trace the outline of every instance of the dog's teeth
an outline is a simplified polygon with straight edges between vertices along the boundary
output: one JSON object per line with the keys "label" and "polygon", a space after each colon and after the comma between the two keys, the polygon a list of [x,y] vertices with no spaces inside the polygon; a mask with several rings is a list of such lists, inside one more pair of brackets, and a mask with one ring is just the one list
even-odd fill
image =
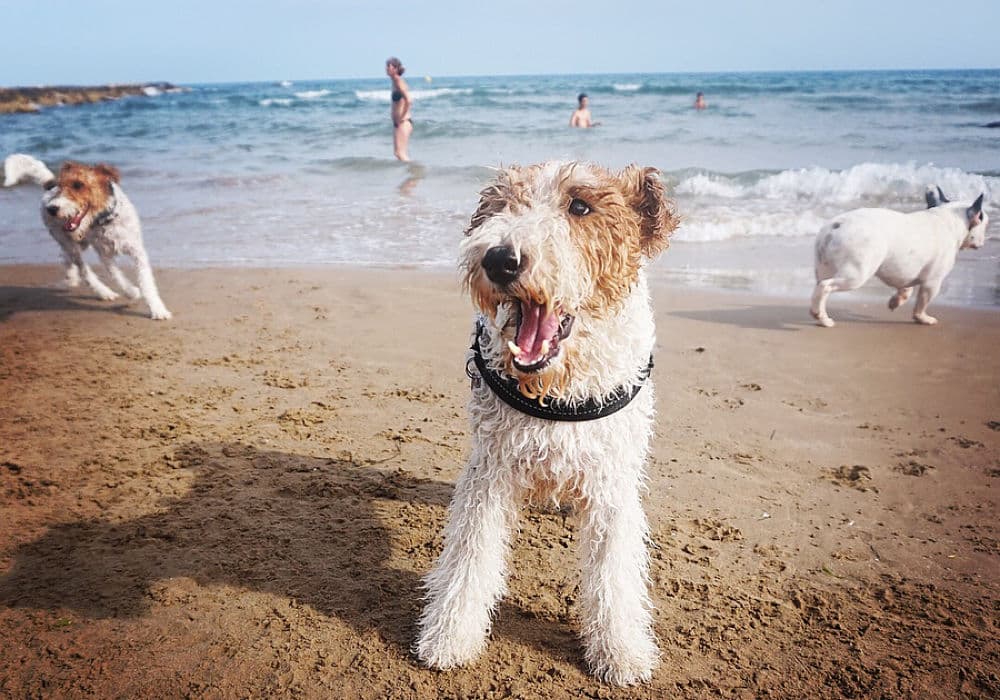
{"label": "dog's teeth", "polygon": [[516,357],[522,352],[520,348],[512,341],[508,341],[508,348],[512,354]]}
{"label": "dog's teeth", "polygon": [[541,352],[543,356],[549,352],[550,346],[550,341],[546,338],[542,343],[541,348]]}

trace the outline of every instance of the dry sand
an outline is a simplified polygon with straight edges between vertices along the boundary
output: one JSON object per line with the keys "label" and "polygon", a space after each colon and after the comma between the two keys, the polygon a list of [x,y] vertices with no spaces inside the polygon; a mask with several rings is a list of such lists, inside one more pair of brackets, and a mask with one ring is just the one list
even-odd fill
{"label": "dry sand", "polygon": [[0,277],[0,697],[738,697],[1000,697],[998,482],[1000,473],[1000,313],[937,307],[938,328],[915,327],[907,314],[837,296],[831,307],[841,325],[829,331],[811,326],[805,303],[655,287],[659,341],[656,358],[659,411],[646,505],[652,524],[652,582],[663,661],[650,684],[625,691],[602,686],[585,673],[576,636],[573,523],[557,514],[525,511],[516,544],[510,593],[501,605],[488,651],[467,670],[443,673],[421,669],[409,651],[419,607],[419,580],[438,550],[444,510],[468,449],[464,355],[472,313],[453,276],[406,270],[166,270],[159,276],[173,322],[151,323],[143,310],[45,286],[59,275],[55,268],[7,267]]}

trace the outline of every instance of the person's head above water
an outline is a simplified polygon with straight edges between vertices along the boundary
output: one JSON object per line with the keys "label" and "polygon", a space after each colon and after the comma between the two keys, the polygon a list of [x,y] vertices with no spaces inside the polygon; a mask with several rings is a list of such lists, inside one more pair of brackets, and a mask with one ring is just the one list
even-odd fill
{"label": "person's head above water", "polygon": [[391,57],[386,60],[386,71],[388,75],[394,73],[397,75],[401,76],[405,73],[405,68],[399,58],[395,57]]}
{"label": "person's head above water", "polygon": [[580,108],[585,107],[589,96],[585,93],[580,93],[578,96],[578,101]]}

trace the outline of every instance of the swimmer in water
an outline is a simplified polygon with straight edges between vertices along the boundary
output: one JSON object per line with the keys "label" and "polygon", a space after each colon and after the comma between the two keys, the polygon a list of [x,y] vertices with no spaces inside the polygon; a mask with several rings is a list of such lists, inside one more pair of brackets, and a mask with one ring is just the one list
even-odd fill
{"label": "swimmer in water", "polygon": [[405,69],[400,60],[394,56],[386,60],[386,73],[392,82],[391,103],[391,116],[394,129],[394,155],[398,160],[406,162],[410,160],[408,153],[408,141],[413,129],[411,114],[411,98],[407,83],[402,77]]}
{"label": "swimmer in water", "polygon": [[590,128],[598,125],[600,122],[593,122],[589,108],[589,99],[586,93],[580,93],[578,96],[578,108],[574,111],[569,123],[570,127],[581,128]]}
{"label": "swimmer in water", "polygon": [[707,108],[707,104],[704,98],[703,92],[698,91],[696,97],[694,108],[697,110],[702,110]]}

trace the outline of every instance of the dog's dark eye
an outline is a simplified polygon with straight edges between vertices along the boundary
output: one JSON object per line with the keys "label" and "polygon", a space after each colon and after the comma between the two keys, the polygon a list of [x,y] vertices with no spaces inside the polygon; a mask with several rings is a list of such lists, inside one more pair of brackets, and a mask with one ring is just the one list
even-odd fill
{"label": "dog's dark eye", "polygon": [[76,180],[78,181],[73,181],[71,184],[72,189],[76,190],[78,191],[83,189],[85,185],[81,182],[83,181]]}
{"label": "dog's dark eye", "polygon": [[591,212],[591,207],[581,199],[575,198],[571,200],[569,207],[569,212],[575,216],[585,216]]}

